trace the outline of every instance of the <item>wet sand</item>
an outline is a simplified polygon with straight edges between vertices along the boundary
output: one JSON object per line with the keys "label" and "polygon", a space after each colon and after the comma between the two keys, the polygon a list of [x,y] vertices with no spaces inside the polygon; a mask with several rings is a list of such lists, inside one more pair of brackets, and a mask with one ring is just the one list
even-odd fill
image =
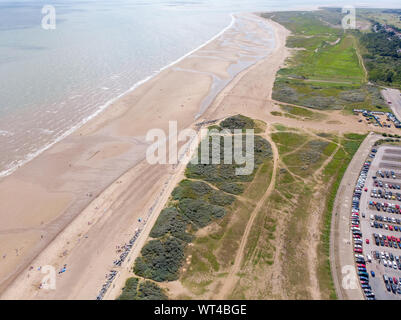
{"label": "wet sand", "polygon": [[[256,71],[254,82],[261,85],[249,87],[245,84],[241,90],[259,95],[264,89],[266,97],[270,96],[275,74],[285,58],[286,51],[284,45],[287,32],[283,27],[253,15],[240,15],[236,20],[235,24],[221,36],[120,99],[99,116],[9,176],[0,181],[0,220],[0,290],[2,299],[95,299],[105,280],[105,276],[113,267],[113,262],[118,256],[116,247],[128,242],[137,227],[143,230],[133,249],[132,254],[121,268],[114,268],[122,274],[107,298],[115,298],[128,267],[133,261],[172,189],[182,176],[184,166],[162,165],[149,165],[145,159],[145,153],[149,143],[144,139],[149,129],[159,128],[167,132],[169,119],[177,121],[179,130],[192,127],[198,122],[224,116],[237,111],[243,105],[241,98],[230,97],[230,103],[236,104],[236,109],[224,103],[222,111],[217,107],[226,93],[249,73],[245,68]],[[56,290],[37,289],[44,275],[37,269],[41,266],[50,265],[58,271],[66,264],[66,272],[56,276]],[[261,66],[263,61],[265,70],[258,70],[254,64]],[[146,219],[147,223],[139,222],[138,218]],[[266,110],[262,110],[262,115],[266,116]]]}

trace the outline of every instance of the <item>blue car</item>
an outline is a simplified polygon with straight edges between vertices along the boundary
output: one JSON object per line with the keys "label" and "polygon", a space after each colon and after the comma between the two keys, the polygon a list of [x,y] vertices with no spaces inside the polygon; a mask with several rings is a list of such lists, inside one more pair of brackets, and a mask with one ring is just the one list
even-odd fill
{"label": "blue car", "polygon": [[376,272],[372,271],[371,272],[372,277],[375,277],[375,273]]}

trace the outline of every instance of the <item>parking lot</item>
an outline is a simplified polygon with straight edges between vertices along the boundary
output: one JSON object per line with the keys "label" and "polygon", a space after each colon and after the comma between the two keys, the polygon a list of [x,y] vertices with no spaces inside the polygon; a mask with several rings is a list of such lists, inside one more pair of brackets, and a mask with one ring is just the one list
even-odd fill
{"label": "parking lot", "polygon": [[362,289],[368,299],[401,299],[401,190],[401,147],[385,145],[384,146],[374,147],[363,167],[354,192],[351,219],[356,267]]}

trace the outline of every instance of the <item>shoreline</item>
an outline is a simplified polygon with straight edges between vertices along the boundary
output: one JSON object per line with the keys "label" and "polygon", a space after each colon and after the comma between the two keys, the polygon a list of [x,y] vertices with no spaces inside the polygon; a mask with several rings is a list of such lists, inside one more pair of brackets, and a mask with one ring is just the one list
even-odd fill
{"label": "shoreline", "polygon": [[[32,286],[27,289],[27,276],[31,284],[37,283],[36,265],[34,264],[33,272],[18,270],[14,273],[21,273],[17,278],[2,297],[6,299],[13,297],[22,297],[30,299],[63,298],[75,298],[73,297],[96,298],[93,294],[94,288],[84,293],[80,291],[79,282],[82,289],[85,284],[77,280],[91,274],[90,269],[100,261],[103,266],[98,269],[107,270],[113,260],[102,256],[100,252],[90,255],[88,246],[96,249],[100,246],[99,241],[104,241],[104,248],[108,253],[103,256],[113,256],[113,246],[103,239],[97,238],[102,234],[114,243],[121,243],[126,236],[121,235],[113,237],[113,231],[120,232],[127,229],[127,224],[133,229],[136,224],[136,218],[151,206],[154,198],[154,194],[158,194],[160,182],[169,178],[175,171],[168,167],[152,168],[152,172],[146,170],[147,165],[140,158],[136,157],[136,162],[129,157],[122,157],[118,162],[115,157],[125,153],[129,155],[131,148],[125,145],[134,138],[134,144],[137,148],[131,155],[145,149],[146,145],[143,140],[143,135],[147,130],[149,120],[139,121],[136,128],[132,128],[129,116],[136,118],[152,119],[152,126],[165,128],[165,120],[174,115],[178,117],[181,128],[191,127],[195,122],[193,117],[199,110],[199,105],[207,95],[204,90],[210,93],[211,77],[202,73],[191,74],[166,68],[153,78],[126,96],[121,98],[117,103],[104,111],[101,116],[95,118],[73,134],[54,146],[26,166],[36,166],[48,155],[64,155],[72,149],[74,157],[66,160],[70,168],[78,168],[76,173],[83,181],[79,180],[78,189],[82,181],[87,189],[87,179],[93,179],[98,176],[94,173],[107,175],[107,171],[101,170],[101,164],[118,167],[119,162],[129,163],[129,167],[125,170],[123,175],[109,176],[107,181],[112,181],[105,186],[106,187],[90,194],[94,200],[85,198],[82,194],[78,195],[75,190],[75,201],[70,198],[69,202],[77,202],[77,198],[84,197],[85,200],[80,199],[82,209],[75,209],[77,213],[70,222],[56,233],[46,246],[41,249],[35,259],[43,258],[44,262],[51,261],[62,261],[60,265],[52,263],[57,269],[63,262],[68,261],[68,266],[75,265],[68,260],[74,260],[77,265],[83,263],[84,272],[80,269],[79,275],[68,267],[66,274],[58,277],[62,288],[54,295],[40,292]],[[190,100],[184,104],[189,105],[188,110],[182,109],[184,105],[177,101],[172,101],[169,109],[167,98],[163,92],[166,88],[157,87],[162,85],[169,87],[180,88],[179,82],[187,85],[189,78],[197,84],[186,88],[193,92],[181,92],[182,96]],[[176,63],[187,64],[199,71],[197,68],[220,70],[224,75],[226,63],[216,60],[210,61],[203,57],[187,57]],[[237,50],[215,51],[231,65],[233,60],[241,58],[236,56],[236,52],[244,49],[236,49]],[[201,46],[204,50],[197,50],[205,53],[209,50],[221,50],[217,35],[215,40]],[[24,175],[28,169],[24,166],[7,180],[28,179]],[[66,240],[65,234],[69,227],[73,229],[70,233],[79,234],[78,241]],[[93,283],[99,283],[103,277],[100,270],[93,278]],[[235,39],[230,45],[234,48],[248,40]],[[85,221],[82,211],[87,211],[93,221]],[[159,93],[157,100],[148,93],[152,90]],[[70,187],[74,185],[74,181],[65,180],[61,181]],[[33,203],[38,202],[33,193],[33,200],[27,202],[27,208]],[[137,110],[147,111],[146,115],[140,114],[134,114]],[[165,108],[158,109],[158,101],[162,104],[167,104]],[[86,168],[88,160],[93,164],[90,170]],[[149,110],[140,107],[149,103],[151,105]],[[101,161],[99,153],[106,155],[106,160]],[[242,16],[244,25],[252,23]],[[59,217],[68,216],[64,208]],[[0,230],[0,236],[7,234],[7,230]],[[106,210],[101,214],[95,207],[102,208]],[[119,149],[116,156],[111,149],[115,148]],[[170,83],[173,76],[176,81],[175,85]],[[98,240],[87,241],[83,239],[94,238]],[[92,148],[99,148],[99,144],[103,148],[99,151]],[[232,37],[240,35],[232,31]],[[0,189],[4,187],[4,179],[0,185]],[[96,183],[96,187],[100,189],[101,183]],[[53,199],[57,203],[63,202],[59,199]],[[80,173],[89,170],[89,175]],[[139,213],[131,214],[142,207]],[[81,140],[88,140],[86,146]],[[78,220],[77,226],[70,226]],[[159,118],[152,112],[160,113]],[[63,178],[67,178],[68,174],[63,173]],[[40,226],[50,224],[41,222]],[[143,194],[137,190],[144,189]],[[268,25],[268,20],[262,20]],[[49,204],[49,198],[44,203]],[[59,245],[54,244],[58,239]],[[249,69],[239,73],[246,73]],[[105,138],[110,142],[103,142]],[[225,33],[226,38],[231,36]],[[39,266],[47,264],[42,262]],[[106,161],[108,156],[111,161]],[[53,244],[53,250],[49,249]],[[176,99],[182,100],[181,96]],[[32,190],[32,185],[28,189]],[[49,221],[54,223],[54,219]],[[85,164],[85,170],[82,169]],[[259,17],[255,19],[263,19]],[[256,32],[264,32],[260,30]]]}
{"label": "shoreline", "polygon": [[[12,165],[11,167],[0,172],[0,180],[12,174],[21,167],[28,163],[53,146],[78,130],[91,120],[98,116],[114,103],[123,97],[157,76],[163,71],[177,64],[195,52],[199,50],[213,41],[223,34],[233,26],[235,22],[235,14],[230,13],[231,21],[227,26],[211,38],[196,48],[190,51],[167,65],[162,67],[158,70],[152,72],[152,74],[133,84],[129,89],[104,103],[98,107],[96,111],[83,119],[77,124],[69,129],[51,142],[34,152],[26,155],[24,159],[16,160],[16,164]],[[4,132],[0,130],[0,135]],[[3,134],[7,134],[6,130]]]}

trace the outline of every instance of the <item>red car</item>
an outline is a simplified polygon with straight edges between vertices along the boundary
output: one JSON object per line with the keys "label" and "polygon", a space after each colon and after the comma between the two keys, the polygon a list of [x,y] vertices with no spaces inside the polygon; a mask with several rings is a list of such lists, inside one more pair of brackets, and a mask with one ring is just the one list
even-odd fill
{"label": "red car", "polygon": [[364,191],[367,192],[368,190],[368,188],[365,188]]}
{"label": "red car", "polygon": [[358,253],[362,253],[363,252],[362,249],[357,248],[353,250],[355,251],[354,252]]}
{"label": "red car", "polygon": [[369,239],[366,239],[366,244],[369,244]]}

